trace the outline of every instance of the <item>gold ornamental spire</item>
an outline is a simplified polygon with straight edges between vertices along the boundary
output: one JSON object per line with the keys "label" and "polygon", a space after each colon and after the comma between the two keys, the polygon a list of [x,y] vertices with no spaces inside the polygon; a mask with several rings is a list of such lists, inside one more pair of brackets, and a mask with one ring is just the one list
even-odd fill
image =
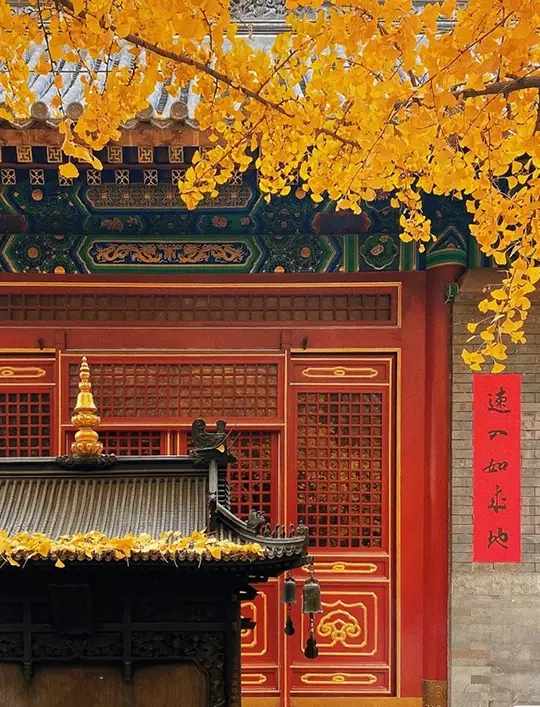
{"label": "gold ornamental spire", "polygon": [[75,440],[72,444],[72,453],[76,456],[92,457],[99,456],[103,450],[103,445],[99,440],[99,436],[95,429],[100,425],[101,420],[98,415],[91,390],[90,371],[86,356],[83,356],[79,372],[79,391],[75,408],[74,413],[71,419],[73,424],[78,430],[75,435]]}

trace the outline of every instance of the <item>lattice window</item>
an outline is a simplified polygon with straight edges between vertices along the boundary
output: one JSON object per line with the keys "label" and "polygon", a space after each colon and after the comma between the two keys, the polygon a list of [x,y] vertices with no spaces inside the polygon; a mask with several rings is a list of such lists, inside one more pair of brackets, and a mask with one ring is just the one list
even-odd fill
{"label": "lattice window", "polygon": [[[100,429],[99,434],[100,440],[104,446],[104,453],[113,454],[118,456],[125,455],[141,456],[150,455],[159,455],[165,453],[162,437],[162,432],[158,430],[104,430]],[[74,434],[70,433],[68,437],[66,448],[66,453],[70,452],[72,443],[74,439]]]}
{"label": "lattice window", "polygon": [[[92,363],[93,392],[103,418],[146,418],[151,417],[183,418],[191,421],[197,417],[211,418],[216,417],[232,418],[237,417],[269,417],[274,418],[278,416],[278,370],[276,364],[266,363],[161,363]],[[70,410],[75,406],[78,380],[78,364],[71,364],[70,369]]]}
{"label": "lattice window", "polygon": [[49,392],[0,392],[0,457],[16,457],[51,456],[51,397]]}
{"label": "lattice window", "polygon": [[[275,523],[277,518],[277,468],[278,460],[277,433],[270,431],[231,430],[229,437],[229,451],[236,455],[238,463],[229,466],[228,471],[231,511],[243,520],[247,519],[250,509],[261,510],[271,524]],[[184,454],[192,448],[190,436],[187,432],[180,435],[180,453]]]}
{"label": "lattice window", "polygon": [[384,524],[387,520],[384,512],[388,481],[386,472],[384,451],[388,442],[388,430],[385,423],[382,392],[298,392],[297,518],[308,525],[313,544],[321,548],[383,548]]}
{"label": "lattice window", "polygon": [[232,512],[242,519],[246,519],[251,509],[261,510],[265,515],[270,523],[275,521],[276,500],[275,485],[275,471],[277,463],[277,450],[274,442],[275,434],[271,432],[247,431],[242,431],[230,450],[238,456],[238,464],[229,468],[229,482]]}
{"label": "lattice window", "polygon": [[397,292],[393,291],[353,294],[273,295],[250,294],[240,295],[111,294],[107,293],[71,294],[64,293],[50,294],[0,294],[0,321],[102,321],[173,322],[275,322],[295,324],[301,322],[323,323],[346,322],[365,322],[369,324],[386,326],[397,322]]}

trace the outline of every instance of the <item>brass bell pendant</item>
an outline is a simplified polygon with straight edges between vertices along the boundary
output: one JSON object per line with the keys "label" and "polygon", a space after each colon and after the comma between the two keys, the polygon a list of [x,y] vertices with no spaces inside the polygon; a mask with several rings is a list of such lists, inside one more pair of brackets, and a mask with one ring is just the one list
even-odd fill
{"label": "brass bell pendant", "polygon": [[288,605],[297,603],[296,588],[296,582],[293,577],[289,574],[286,578],[284,582],[283,589],[282,602]]}
{"label": "brass bell pendant", "polygon": [[283,586],[282,601],[287,607],[287,616],[284,631],[285,635],[290,636],[295,635],[295,630],[292,618],[292,605],[297,602],[296,587],[296,582],[290,573],[288,573]]}
{"label": "brass bell pendant", "polygon": [[303,589],[303,608],[302,606],[303,613],[312,614],[322,612],[321,595],[321,591],[319,582],[314,576],[313,571],[310,571],[310,576],[304,584]]}
{"label": "brass bell pendant", "polygon": [[317,658],[319,653],[315,636],[314,614],[322,612],[321,590],[320,585],[314,574],[313,565],[309,569],[309,577],[304,584],[302,596],[302,612],[309,615],[309,633],[304,652],[305,657],[309,659],[313,659]]}

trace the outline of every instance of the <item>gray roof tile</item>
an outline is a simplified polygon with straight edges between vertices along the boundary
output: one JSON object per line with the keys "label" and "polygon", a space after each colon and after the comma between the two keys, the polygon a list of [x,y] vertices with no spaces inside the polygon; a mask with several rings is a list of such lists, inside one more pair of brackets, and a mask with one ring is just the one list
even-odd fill
{"label": "gray roof tile", "polygon": [[[227,509],[227,496],[222,487],[225,482],[225,466],[220,467],[217,497],[212,501],[207,466],[195,466],[193,458],[186,456],[121,456],[109,467],[83,470],[51,458],[0,459],[0,528],[11,536],[19,532],[40,533],[52,539],[97,531],[110,538],[146,534],[157,540],[162,533],[174,532],[176,537],[188,537],[197,531],[206,532],[220,540],[229,540],[236,544],[257,543],[262,546],[266,560],[278,560],[290,566],[298,566],[307,561],[307,537],[261,537]],[[196,554],[189,552],[178,559],[196,560]],[[216,506],[211,517],[209,512],[210,506]],[[212,531],[207,527],[212,516]]]}

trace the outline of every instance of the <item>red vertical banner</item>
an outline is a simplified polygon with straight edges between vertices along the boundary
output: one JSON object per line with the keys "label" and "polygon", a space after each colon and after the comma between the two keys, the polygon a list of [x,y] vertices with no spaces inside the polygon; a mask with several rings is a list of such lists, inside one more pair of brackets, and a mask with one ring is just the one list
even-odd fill
{"label": "red vertical banner", "polygon": [[473,456],[474,472],[473,495],[473,560],[480,563],[521,562],[521,376],[517,374],[479,374],[474,376],[473,421]]}

